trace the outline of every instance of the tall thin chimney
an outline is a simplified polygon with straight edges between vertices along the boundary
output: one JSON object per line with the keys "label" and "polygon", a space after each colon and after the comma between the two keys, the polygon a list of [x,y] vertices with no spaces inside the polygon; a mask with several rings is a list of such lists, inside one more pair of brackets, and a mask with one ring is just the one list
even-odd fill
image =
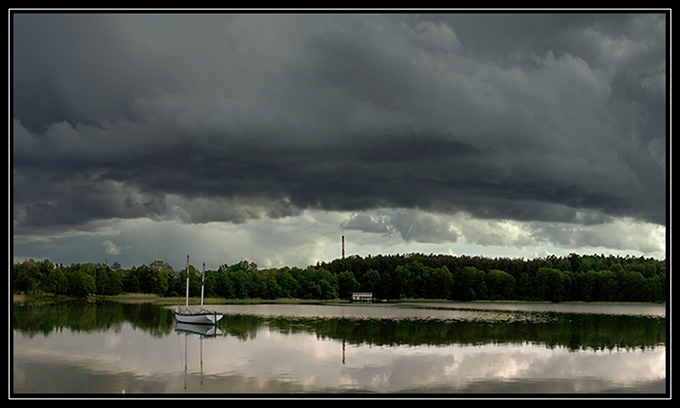
{"label": "tall thin chimney", "polygon": [[342,258],[344,258],[345,254],[345,238],[343,234],[342,239]]}

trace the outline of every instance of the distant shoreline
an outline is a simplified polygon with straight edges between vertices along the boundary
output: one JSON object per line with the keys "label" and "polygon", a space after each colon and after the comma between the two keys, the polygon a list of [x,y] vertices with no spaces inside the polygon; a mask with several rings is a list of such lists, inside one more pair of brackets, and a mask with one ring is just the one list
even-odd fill
{"label": "distant shoreline", "polygon": [[[339,303],[350,304],[349,300],[335,299],[326,300],[312,299],[298,299],[294,298],[264,299],[257,298],[241,299],[208,298],[204,300],[204,304],[215,305],[260,304],[335,304]],[[153,303],[160,306],[185,305],[186,299],[178,297],[163,297],[153,294],[132,293],[112,296],[91,296],[86,300],[104,300],[125,303]],[[406,303],[410,302],[421,303],[459,303],[482,304],[507,303],[520,304],[529,304],[552,303],[545,301],[505,300],[483,300],[469,301],[438,299],[390,299],[383,301],[377,301],[372,304],[393,303]],[[38,296],[21,294],[13,294],[13,303],[62,301],[77,300],[79,299],[61,296],[57,298],[52,295],[42,295]],[[666,303],[640,302],[589,302],[567,301],[556,304],[581,304],[644,305],[658,305]],[[189,298],[189,305],[195,305],[200,303],[200,298]]]}
{"label": "distant shoreline", "polygon": [[[153,303],[162,306],[185,305],[186,299],[182,297],[162,297],[154,294],[134,293],[109,296],[88,296],[85,300],[104,300],[125,303]],[[258,298],[240,299],[208,298],[204,299],[204,304],[308,304],[331,303],[349,303],[349,301],[338,299],[325,300],[311,299],[299,299],[283,298],[268,300]],[[51,294],[35,295],[13,294],[13,303],[30,302],[41,302],[58,301],[81,300],[77,298],[62,296],[57,297]],[[200,303],[200,298],[189,298],[189,305],[196,305]]]}

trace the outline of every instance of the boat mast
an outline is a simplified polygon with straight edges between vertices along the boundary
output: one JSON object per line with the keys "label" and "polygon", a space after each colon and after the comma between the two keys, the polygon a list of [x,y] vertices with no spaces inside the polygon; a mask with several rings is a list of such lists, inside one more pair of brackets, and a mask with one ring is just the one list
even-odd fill
{"label": "boat mast", "polygon": [[204,288],[205,272],[205,263],[203,263],[202,272],[202,278],[201,297],[201,301],[200,306],[202,310],[203,308]]}
{"label": "boat mast", "polygon": [[187,255],[187,263],[186,272],[187,276],[186,281],[186,307],[188,310],[189,306],[189,255]]}

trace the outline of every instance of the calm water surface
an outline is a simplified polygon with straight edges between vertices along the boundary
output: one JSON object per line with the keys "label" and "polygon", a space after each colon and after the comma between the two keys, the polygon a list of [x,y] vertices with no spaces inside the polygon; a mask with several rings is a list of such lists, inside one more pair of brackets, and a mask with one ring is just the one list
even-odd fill
{"label": "calm water surface", "polygon": [[450,303],[347,305],[235,305],[215,306],[225,314],[217,329],[176,325],[172,310],[147,304],[95,303],[69,303],[54,305],[13,305],[13,349],[11,387],[14,397],[54,394],[219,394],[351,394],[373,393],[458,395],[539,394],[583,394],[664,396],[666,389],[666,328],[665,307],[656,305],[630,305]]}

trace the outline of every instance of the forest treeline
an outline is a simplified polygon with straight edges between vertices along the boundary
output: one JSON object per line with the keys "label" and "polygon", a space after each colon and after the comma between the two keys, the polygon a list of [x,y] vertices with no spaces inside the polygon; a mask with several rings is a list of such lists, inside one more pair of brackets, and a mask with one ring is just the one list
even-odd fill
{"label": "forest treeline", "polygon": [[[491,300],[562,301],[665,302],[667,297],[666,262],[650,258],[571,254],[567,256],[529,259],[519,258],[497,258],[423,254],[362,256],[351,256],[302,268],[289,267],[261,269],[253,262],[244,261],[231,265],[223,264],[216,270],[205,270],[205,296],[230,299],[260,298],[266,300],[284,298],[311,299],[349,299],[353,291],[371,291],[376,299],[444,299],[458,301]],[[13,264],[11,282],[13,293],[48,294],[82,297],[89,295],[116,295],[126,293],[145,293],[168,297],[185,296],[187,269],[177,271],[163,261],[126,269],[115,263],[111,266],[93,263],[57,265],[46,259],[42,261],[29,260]],[[190,296],[201,296],[201,271],[190,264]]]}

